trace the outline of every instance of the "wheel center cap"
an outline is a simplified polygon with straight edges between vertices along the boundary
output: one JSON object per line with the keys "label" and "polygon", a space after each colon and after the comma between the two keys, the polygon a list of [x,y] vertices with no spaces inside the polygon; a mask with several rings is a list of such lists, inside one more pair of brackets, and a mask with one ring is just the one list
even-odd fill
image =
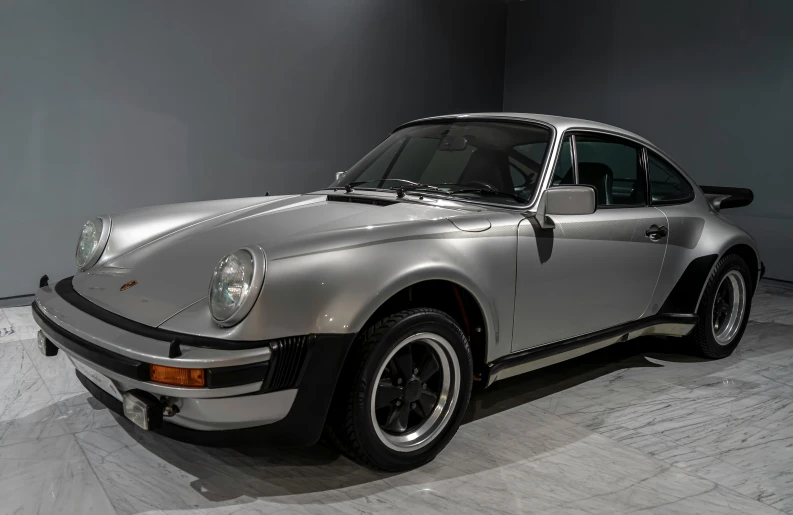
{"label": "wheel center cap", "polygon": [[413,402],[417,400],[420,396],[422,390],[420,381],[416,380],[411,380],[413,381],[408,382],[405,388],[405,398],[407,402]]}

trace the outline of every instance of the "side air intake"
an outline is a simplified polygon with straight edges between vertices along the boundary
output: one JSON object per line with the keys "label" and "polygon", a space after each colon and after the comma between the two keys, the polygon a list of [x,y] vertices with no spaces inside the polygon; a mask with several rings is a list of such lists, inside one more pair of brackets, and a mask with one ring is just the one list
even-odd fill
{"label": "side air intake", "polygon": [[270,370],[264,390],[269,391],[288,389],[296,386],[307,354],[307,336],[300,336],[276,340],[270,343],[271,355],[269,368]]}

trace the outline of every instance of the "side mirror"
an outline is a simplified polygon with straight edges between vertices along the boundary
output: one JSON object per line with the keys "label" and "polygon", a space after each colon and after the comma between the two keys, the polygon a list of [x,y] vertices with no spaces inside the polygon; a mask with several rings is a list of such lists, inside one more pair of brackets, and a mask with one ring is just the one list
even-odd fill
{"label": "side mirror", "polygon": [[340,171],[335,174],[335,181],[337,182],[341,180],[346,174],[346,171]]}
{"label": "side mirror", "polygon": [[548,188],[542,195],[536,213],[536,217],[540,226],[544,229],[555,227],[553,221],[547,217],[550,215],[587,215],[595,212],[597,205],[597,198],[595,189],[591,186],[583,185],[566,185]]}

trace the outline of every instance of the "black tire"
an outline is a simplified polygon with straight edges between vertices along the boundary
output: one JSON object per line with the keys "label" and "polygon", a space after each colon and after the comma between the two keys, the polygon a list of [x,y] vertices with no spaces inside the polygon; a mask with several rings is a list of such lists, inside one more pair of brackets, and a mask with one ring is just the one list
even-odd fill
{"label": "black tire", "polygon": [[[732,253],[721,258],[716,265],[709,278],[698,309],[699,321],[691,333],[690,338],[699,354],[709,358],[722,358],[730,356],[739,343],[748,322],[753,292],[752,276],[746,262],[739,256]],[[714,305],[717,300],[718,289],[725,277],[733,271],[738,272],[743,278],[743,283],[745,287],[745,306],[743,310],[742,319],[739,323],[738,329],[728,342],[719,342],[716,338],[714,326]]]}
{"label": "black tire", "polygon": [[[342,373],[326,427],[326,436],[348,457],[370,468],[389,471],[402,471],[420,466],[430,461],[447,445],[461,424],[470,398],[473,376],[472,358],[468,342],[458,324],[448,315],[438,310],[426,308],[415,308],[395,313],[365,328],[358,336]],[[442,418],[446,423],[438,423],[432,437],[418,449],[392,450],[382,439],[383,429],[375,427],[372,411],[376,386],[382,380],[379,375],[391,353],[409,337],[423,332],[434,333],[450,344],[451,350],[447,349],[448,363],[453,366],[451,349],[459,366],[458,389],[455,403],[448,404],[448,416]]]}

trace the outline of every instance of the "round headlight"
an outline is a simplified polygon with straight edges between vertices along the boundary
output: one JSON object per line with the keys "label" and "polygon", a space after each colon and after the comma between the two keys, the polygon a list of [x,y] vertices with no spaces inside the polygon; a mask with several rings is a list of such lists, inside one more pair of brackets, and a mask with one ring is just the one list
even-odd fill
{"label": "round headlight", "polygon": [[210,285],[209,297],[210,311],[215,322],[222,327],[229,327],[239,322],[247,315],[256,299],[262,284],[264,275],[264,254],[258,247],[240,249],[220,260],[214,270]]}
{"label": "round headlight", "polygon": [[106,223],[100,216],[85,223],[83,227],[79,238],[75,255],[76,265],[82,270],[86,269],[95,264],[104,249],[109,233],[109,223]]}

